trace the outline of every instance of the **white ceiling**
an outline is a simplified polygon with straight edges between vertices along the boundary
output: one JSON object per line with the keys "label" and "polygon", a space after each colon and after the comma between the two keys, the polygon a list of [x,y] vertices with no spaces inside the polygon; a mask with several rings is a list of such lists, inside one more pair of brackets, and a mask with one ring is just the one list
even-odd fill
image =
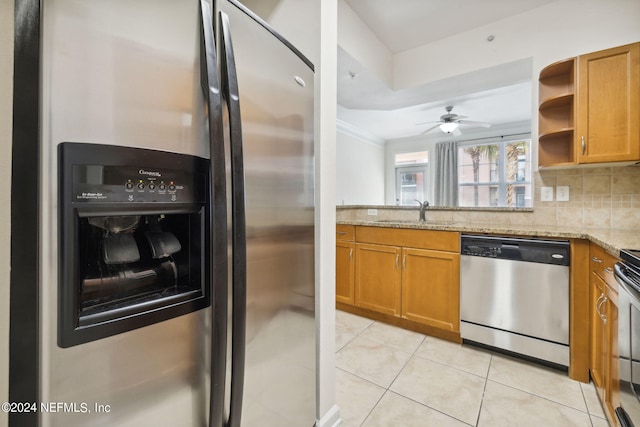
{"label": "white ceiling", "polygon": [[555,0],[398,0],[344,0],[361,19],[394,54],[466,31],[537,8]]}
{"label": "white ceiling", "polygon": [[[387,140],[414,136],[419,134],[429,126],[416,126],[416,123],[438,120],[447,105],[454,105],[454,113],[466,116],[471,120],[491,123],[493,128],[501,124],[531,121],[531,60],[527,59],[467,75],[457,76],[417,87],[394,91],[339,47],[338,52],[338,121],[370,134],[375,140]],[[344,0],[391,52],[398,53],[513,16],[556,0],[405,0],[392,2],[388,0]],[[470,124],[461,128],[463,134],[474,129]]]}

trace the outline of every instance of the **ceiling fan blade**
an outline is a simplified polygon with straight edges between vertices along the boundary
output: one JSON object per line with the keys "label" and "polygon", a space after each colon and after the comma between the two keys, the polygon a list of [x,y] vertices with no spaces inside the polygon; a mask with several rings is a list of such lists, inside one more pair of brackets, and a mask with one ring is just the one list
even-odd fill
{"label": "ceiling fan blade", "polygon": [[429,122],[424,122],[416,123],[416,126],[427,124],[440,123],[440,121],[431,121]]}
{"label": "ceiling fan blade", "polygon": [[491,127],[491,124],[483,122],[473,121],[463,120],[459,120],[458,123],[463,124],[475,125],[478,126],[487,128]]}
{"label": "ceiling fan blade", "polygon": [[439,127],[439,124],[438,124],[434,126],[429,128],[426,130],[421,132],[419,135],[425,134]]}

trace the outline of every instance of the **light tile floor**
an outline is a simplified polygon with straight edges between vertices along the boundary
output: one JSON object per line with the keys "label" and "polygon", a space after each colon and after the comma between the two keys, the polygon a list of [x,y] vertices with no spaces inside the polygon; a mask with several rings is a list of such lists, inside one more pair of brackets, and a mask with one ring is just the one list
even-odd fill
{"label": "light tile floor", "polygon": [[341,311],[336,312],[336,364],[337,400],[343,421],[342,427],[462,427],[467,426],[490,427],[556,427],[607,427],[608,425],[592,384],[584,384],[571,380],[565,373],[467,345],[460,345],[388,325]]}

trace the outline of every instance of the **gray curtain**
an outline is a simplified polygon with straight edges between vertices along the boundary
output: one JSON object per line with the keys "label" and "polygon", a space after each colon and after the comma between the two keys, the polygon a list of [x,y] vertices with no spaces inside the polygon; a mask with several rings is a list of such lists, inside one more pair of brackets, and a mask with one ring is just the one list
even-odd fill
{"label": "gray curtain", "polygon": [[439,206],[456,206],[458,199],[458,179],[457,142],[442,142],[436,144],[435,181],[435,190],[434,205]]}

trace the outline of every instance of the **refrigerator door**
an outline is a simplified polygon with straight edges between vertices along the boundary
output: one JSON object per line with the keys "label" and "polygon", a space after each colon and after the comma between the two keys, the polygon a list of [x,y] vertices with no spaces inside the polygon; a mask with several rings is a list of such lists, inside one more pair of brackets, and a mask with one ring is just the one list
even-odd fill
{"label": "refrigerator door", "polygon": [[40,387],[38,401],[54,403],[52,407],[38,408],[41,426],[82,426],[203,425],[207,422],[210,310],[203,310],[118,335],[69,348],[57,346],[58,205],[56,145],[64,141],[112,144],[155,149],[209,157],[206,106],[200,78],[201,20],[198,1],[52,0],[42,3],[42,138],[40,264]]}
{"label": "refrigerator door", "polygon": [[[233,232],[233,296],[232,340],[230,426],[278,425],[312,426],[315,421],[315,373],[314,254],[313,89],[314,72],[309,62],[252,14],[236,3],[223,1],[217,6],[223,13],[218,23],[226,23],[225,43],[231,43],[220,56],[223,63],[221,79],[226,91],[231,140],[231,171],[233,192],[244,186],[244,195],[235,196],[232,228]],[[239,240],[246,234],[246,248]],[[244,318],[236,318],[244,311]],[[242,141],[239,148],[238,133]]]}

